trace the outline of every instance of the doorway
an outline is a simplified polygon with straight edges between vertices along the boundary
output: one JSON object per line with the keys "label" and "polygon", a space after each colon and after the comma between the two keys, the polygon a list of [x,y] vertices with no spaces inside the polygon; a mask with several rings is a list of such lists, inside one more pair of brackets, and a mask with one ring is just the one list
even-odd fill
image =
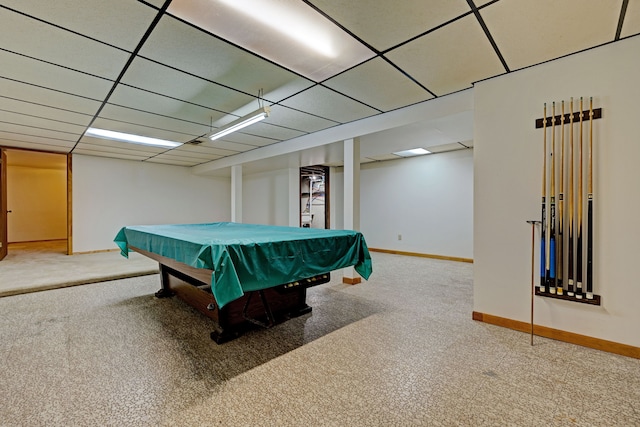
{"label": "doorway", "polygon": [[3,202],[5,213],[0,227],[6,230],[6,248],[10,256],[27,257],[45,252],[69,254],[68,224],[68,158],[66,154],[33,151],[7,148],[3,150],[5,155],[2,174]]}
{"label": "doorway", "polygon": [[330,228],[329,201],[329,167],[325,166],[308,166],[300,168],[300,190],[301,214],[300,223],[301,227],[328,229]]}

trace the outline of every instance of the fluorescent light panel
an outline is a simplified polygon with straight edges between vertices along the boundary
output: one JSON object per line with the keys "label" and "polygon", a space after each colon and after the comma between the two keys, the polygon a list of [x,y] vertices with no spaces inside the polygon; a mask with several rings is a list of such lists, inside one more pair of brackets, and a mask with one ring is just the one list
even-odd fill
{"label": "fluorescent light panel", "polygon": [[96,128],[89,128],[85,133],[86,136],[91,136],[100,138],[125,142],[130,143],[153,146],[168,148],[174,148],[182,145],[182,143],[154,138],[131,134],[119,132]]}
{"label": "fluorescent light panel", "polygon": [[420,155],[430,154],[431,152],[423,148],[414,148],[416,149],[411,149],[392,153],[394,154],[403,157],[419,156]]}
{"label": "fluorescent light panel", "polygon": [[206,135],[206,137],[213,141],[231,133],[235,132],[243,128],[267,118],[271,110],[267,107],[263,107],[228,124],[217,129],[210,134]]}

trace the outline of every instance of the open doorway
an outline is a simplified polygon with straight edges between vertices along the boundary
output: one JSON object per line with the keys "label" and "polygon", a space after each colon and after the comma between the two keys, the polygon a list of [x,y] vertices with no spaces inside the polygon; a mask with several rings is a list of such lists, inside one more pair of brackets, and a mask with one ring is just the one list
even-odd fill
{"label": "open doorway", "polygon": [[6,233],[8,253],[12,256],[27,256],[44,252],[69,253],[68,222],[67,155],[63,154],[13,149],[5,149],[6,161],[3,186],[6,186]]}
{"label": "open doorway", "polygon": [[300,168],[300,178],[301,226],[304,227],[326,229],[330,229],[329,202],[329,167],[323,166],[307,166]]}

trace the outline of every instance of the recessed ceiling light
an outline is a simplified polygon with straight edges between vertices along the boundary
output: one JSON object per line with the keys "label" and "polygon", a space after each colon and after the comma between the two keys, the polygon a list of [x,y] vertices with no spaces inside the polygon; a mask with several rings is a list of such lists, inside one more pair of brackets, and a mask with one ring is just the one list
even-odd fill
{"label": "recessed ceiling light", "polygon": [[88,128],[84,135],[106,139],[119,141],[138,144],[169,148],[174,148],[181,145],[183,143],[142,136],[96,128]]}
{"label": "recessed ceiling light", "polygon": [[392,153],[394,154],[403,157],[419,156],[420,155],[430,154],[431,152],[423,148],[414,148],[416,149],[411,149]]}

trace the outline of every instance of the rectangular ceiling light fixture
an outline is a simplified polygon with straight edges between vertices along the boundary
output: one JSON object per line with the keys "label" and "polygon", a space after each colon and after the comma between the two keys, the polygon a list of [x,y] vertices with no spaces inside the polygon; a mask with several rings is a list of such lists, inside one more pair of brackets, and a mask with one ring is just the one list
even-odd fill
{"label": "rectangular ceiling light fixture", "polygon": [[181,145],[183,143],[142,136],[96,128],[88,128],[84,135],[106,139],[138,144],[154,146],[166,148],[174,148]]}
{"label": "rectangular ceiling light fixture", "polygon": [[243,128],[260,121],[269,116],[270,111],[269,107],[263,107],[236,120],[215,130],[209,134],[204,135],[208,138],[213,141],[231,133],[235,132]]}
{"label": "rectangular ceiling light fixture", "polygon": [[412,149],[396,152],[392,153],[394,154],[403,157],[409,157],[430,154],[431,152],[423,148],[414,148],[416,149]]}

